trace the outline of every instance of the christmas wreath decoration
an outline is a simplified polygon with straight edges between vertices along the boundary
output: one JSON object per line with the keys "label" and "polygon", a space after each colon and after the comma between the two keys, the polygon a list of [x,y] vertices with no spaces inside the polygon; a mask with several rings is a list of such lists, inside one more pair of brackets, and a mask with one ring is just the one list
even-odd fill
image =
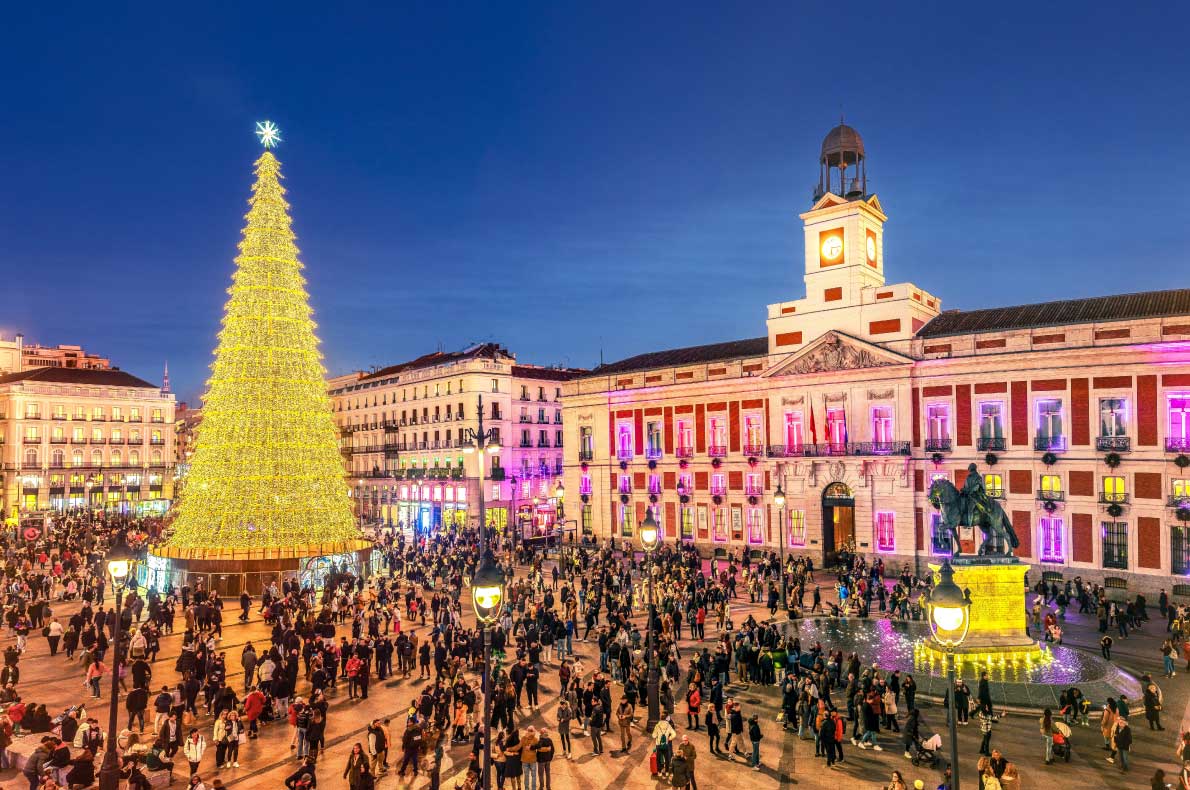
{"label": "christmas wreath decoration", "polygon": [[1183,469],[1190,467],[1190,455],[1182,453],[1175,457],[1174,462],[1178,468]]}
{"label": "christmas wreath decoration", "polygon": [[718,505],[722,504],[722,496],[717,494],[712,497],[714,504]]}
{"label": "christmas wreath decoration", "polygon": [[1120,504],[1116,503],[1111,503],[1106,509],[1108,514],[1114,518],[1119,517],[1123,513],[1123,509]]}
{"label": "christmas wreath decoration", "polygon": [[627,494],[621,494],[620,496],[620,500],[622,504],[628,504],[629,500],[629,495]]}
{"label": "christmas wreath decoration", "polygon": [[626,460],[621,460],[619,463],[619,467],[621,470],[625,470],[628,468],[628,464]]}
{"label": "christmas wreath decoration", "polygon": [[989,466],[994,466],[998,461],[998,457],[993,453],[990,452],[985,455],[985,463]]}
{"label": "christmas wreath decoration", "polygon": [[711,463],[714,468],[719,468],[723,461],[717,457],[712,459]]}
{"label": "christmas wreath decoration", "polygon": [[1050,466],[1054,465],[1058,460],[1057,455],[1052,452],[1046,452],[1042,457],[1042,461],[1045,465]]}
{"label": "christmas wreath decoration", "polygon": [[1057,505],[1054,501],[1050,500],[1046,500],[1043,505],[1043,507],[1047,512],[1052,513],[1057,510]]}
{"label": "christmas wreath decoration", "polygon": [[650,459],[648,462],[648,468],[651,470],[656,469],[657,465],[657,461],[654,459]]}
{"label": "christmas wreath decoration", "polygon": [[1113,452],[1109,452],[1104,457],[1104,463],[1109,467],[1114,469],[1120,465],[1122,459],[1119,453]]}

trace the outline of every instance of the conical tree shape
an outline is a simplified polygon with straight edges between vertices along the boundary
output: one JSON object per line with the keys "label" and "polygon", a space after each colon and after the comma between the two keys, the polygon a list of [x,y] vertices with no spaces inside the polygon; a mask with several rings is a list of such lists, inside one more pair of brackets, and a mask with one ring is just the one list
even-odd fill
{"label": "conical tree shape", "polygon": [[180,549],[301,547],[305,545],[358,539],[348,490],[307,293],[282,186],[279,160],[268,150],[255,162],[255,183],[213,363],[191,466],[176,511],[169,545]]}

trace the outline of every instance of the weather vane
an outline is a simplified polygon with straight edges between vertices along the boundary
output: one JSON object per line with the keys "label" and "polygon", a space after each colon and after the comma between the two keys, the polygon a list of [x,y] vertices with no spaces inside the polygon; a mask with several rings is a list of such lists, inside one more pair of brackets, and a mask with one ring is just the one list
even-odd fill
{"label": "weather vane", "polygon": [[278,142],[282,140],[278,127],[269,120],[256,123],[256,133],[260,139],[261,144],[267,149],[275,147]]}

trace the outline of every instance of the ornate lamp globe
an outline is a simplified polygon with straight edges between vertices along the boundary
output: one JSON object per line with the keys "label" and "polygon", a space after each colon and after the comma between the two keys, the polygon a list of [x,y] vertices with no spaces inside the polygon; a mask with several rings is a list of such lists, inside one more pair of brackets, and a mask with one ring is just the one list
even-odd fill
{"label": "ornate lamp globe", "polygon": [[646,553],[650,553],[657,548],[659,535],[658,526],[653,516],[652,509],[647,509],[645,518],[640,526],[639,534],[643,549]]}
{"label": "ornate lamp globe", "polygon": [[773,502],[776,507],[781,508],[785,507],[786,500],[784,492],[779,484],[777,489],[773,497]]}
{"label": "ornate lamp globe", "polygon": [[560,499],[564,499],[565,490],[563,485],[560,481],[556,486],[554,490],[554,494],[555,498]]}
{"label": "ornate lamp globe", "polygon": [[122,583],[129,573],[129,562],[126,560],[112,560],[108,562],[107,569],[114,582],[118,585]]}
{"label": "ornate lamp globe", "polygon": [[488,441],[486,445],[486,451],[490,454],[498,453],[501,449],[501,445],[497,439],[493,435]]}
{"label": "ornate lamp globe", "polygon": [[952,568],[949,561],[945,561],[939,571],[940,581],[931,591],[927,604],[930,628],[934,638],[943,648],[952,649],[960,645],[965,640],[970,624],[970,594],[960,589],[954,581]]}
{"label": "ornate lamp globe", "polygon": [[503,595],[503,578],[496,566],[489,551],[483,557],[471,583],[473,606],[477,617],[481,623],[488,624],[492,623],[498,614]]}

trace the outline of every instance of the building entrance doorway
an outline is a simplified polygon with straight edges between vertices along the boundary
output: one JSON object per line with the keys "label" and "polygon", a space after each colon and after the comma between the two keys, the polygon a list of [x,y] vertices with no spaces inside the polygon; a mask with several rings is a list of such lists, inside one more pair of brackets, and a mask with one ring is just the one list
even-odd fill
{"label": "building entrance doorway", "polygon": [[833,482],[826,486],[822,494],[823,516],[823,567],[832,567],[840,560],[840,555],[849,556],[855,551],[854,497],[849,487],[841,482]]}

